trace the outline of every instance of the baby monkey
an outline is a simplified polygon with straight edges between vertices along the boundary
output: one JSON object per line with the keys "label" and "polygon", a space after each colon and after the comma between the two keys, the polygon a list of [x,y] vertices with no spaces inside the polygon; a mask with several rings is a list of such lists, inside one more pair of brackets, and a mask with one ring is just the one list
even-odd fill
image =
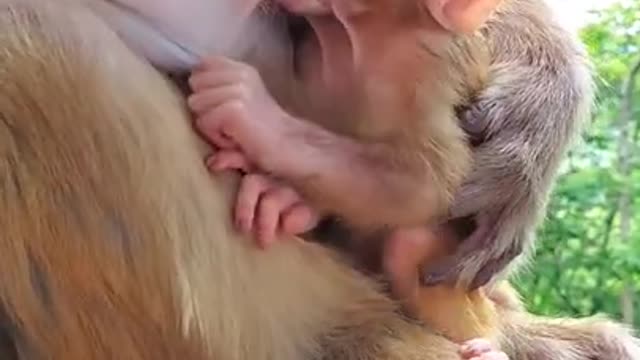
{"label": "baby monkey", "polygon": [[[313,31],[296,49],[296,78],[292,86],[294,97],[278,102],[268,94],[257,72],[246,65],[219,58],[208,59],[190,78],[194,94],[188,102],[197,116],[197,126],[220,150],[207,161],[213,170],[240,169],[247,171],[239,191],[235,217],[241,230],[255,231],[262,247],[272,242],[276,233],[297,234],[313,228],[321,216],[336,215],[357,231],[371,232],[384,227],[401,230],[413,227],[432,229],[453,218],[471,217],[476,227],[435,275],[435,282],[458,277],[473,288],[483,285],[524,249],[542,209],[555,171],[589,99],[589,75],[581,51],[570,36],[553,24],[545,5],[539,0],[430,0],[376,1],[352,0],[308,1],[286,0],[283,5],[306,18]],[[486,22],[480,31],[470,32]]]}
{"label": "baby monkey", "polygon": [[[306,16],[316,36],[304,41],[296,52],[297,79],[294,86],[299,97],[291,100],[290,111],[285,111],[266,90],[257,72],[246,65],[219,58],[208,59],[192,76],[191,85],[194,93],[189,102],[197,117],[198,128],[221,149],[208,162],[214,170],[241,168],[250,172],[242,183],[236,209],[236,218],[241,229],[256,231],[261,244],[269,244],[278,232],[297,234],[312,228],[320,216],[336,215],[361,232],[380,228],[436,224],[445,219],[453,195],[470,168],[471,156],[464,133],[457,123],[453,104],[461,103],[469,89],[468,84],[481,85],[480,72],[472,71],[478,61],[488,56],[464,54],[454,61],[448,61],[453,34],[440,25],[430,13],[414,1],[393,2],[389,1],[363,2],[360,8],[352,1],[334,1],[330,10],[331,14]],[[254,168],[274,176],[255,175]]]}
{"label": "baby monkey", "polygon": [[[222,58],[209,58],[194,72],[190,82],[195,94],[188,100],[197,117],[197,126],[220,150],[207,160],[211,170],[241,169],[247,172],[240,187],[234,215],[240,229],[257,232],[259,245],[268,246],[278,233],[297,234],[311,229],[324,215],[337,215],[357,231],[373,231],[387,226],[393,229],[382,252],[384,268],[391,281],[392,291],[415,316],[433,324],[432,312],[422,299],[434,296],[423,288],[416,296],[406,296],[413,289],[407,269],[433,264],[453,253],[455,258],[459,242],[449,242],[453,249],[425,259],[405,257],[412,253],[392,244],[402,244],[412,232],[428,238],[457,226],[454,221],[447,223],[450,206],[454,216],[480,216],[478,229],[470,236],[486,240],[491,252],[470,253],[475,261],[468,269],[471,278],[487,264],[494,266],[493,273],[508,261],[493,265],[491,256],[517,253],[520,239],[512,231],[530,231],[533,223],[514,210],[529,204],[521,198],[532,196],[531,183],[544,193],[579,113],[579,103],[588,100],[586,85],[567,73],[580,73],[584,66],[574,43],[548,21],[544,6],[539,0],[471,1],[344,1],[307,2],[291,0],[283,3],[290,11],[305,15],[313,31],[296,49],[296,78],[293,99],[274,99],[267,91],[258,73],[248,66]],[[524,193],[506,200],[507,212],[499,212],[494,225],[484,215],[505,205],[499,191]],[[542,77],[544,83],[516,81],[524,69]],[[494,164],[506,158],[499,151],[518,155],[517,161]],[[479,171],[490,184],[479,187],[475,180]],[[471,187],[483,203],[467,197]],[[513,176],[519,179],[501,189],[500,185]],[[446,301],[454,288],[446,287],[442,295]],[[536,110],[558,116],[534,117]],[[539,211],[539,197],[529,210]],[[550,109],[531,108],[531,102]],[[468,140],[460,125],[473,137]],[[536,142],[549,137],[552,143]],[[472,31],[489,21],[479,32]],[[500,112],[505,107],[512,109],[510,113]],[[492,124],[492,115],[501,122]]]}
{"label": "baby monkey", "polygon": [[[276,232],[301,233],[313,227],[320,215],[336,214],[350,226],[367,230],[380,227],[431,226],[445,219],[454,193],[451,215],[474,217],[478,227],[461,247],[455,269],[479,287],[522,250],[540,212],[558,162],[589,98],[588,72],[574,41],[550,22],[548,11],[539,0],[505,0],[482,32],[457,36],[482,24],[498,5],[498,1],[339,1],[290,5],[291,9],[304,13],[314,32],[296,48],[297,79],[293,85],[296,98],[284,100],[288,113],[266,92],[258,74],[248,66],[220,58],[207,60],[190,80],[195,93],[189,103],[198,116],[198,128],[221,149],[209,161],[212,169],[243,168],[250,171],[242,183],[235,213],[240,229],[257,232],[260,245],[271,243]],[[454,112],[454,106],[467,109],[461,123],[474,140],[473,159]],[[329,14],[323,12],[324,3],[330,6]]]}

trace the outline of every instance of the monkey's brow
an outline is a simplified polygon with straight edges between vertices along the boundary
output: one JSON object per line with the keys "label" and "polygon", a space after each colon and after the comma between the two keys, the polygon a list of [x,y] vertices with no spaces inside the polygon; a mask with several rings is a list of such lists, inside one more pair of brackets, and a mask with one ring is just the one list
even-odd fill
{"label": "monkey's brow", "polygon": [[202,56],[194,51],[194,50],[179,42],[170,37],[167,33],[163,31],[157,26],[145,15],[136,9],[118,0],[104,0],[105,2],[110,4],[122,11],[138,19],[139,22],[145,27],[154,32],[156,36],[160,37],[160,38],[184,53],[184,55],[190,59],[190,63],[194,66],[199,63]]}

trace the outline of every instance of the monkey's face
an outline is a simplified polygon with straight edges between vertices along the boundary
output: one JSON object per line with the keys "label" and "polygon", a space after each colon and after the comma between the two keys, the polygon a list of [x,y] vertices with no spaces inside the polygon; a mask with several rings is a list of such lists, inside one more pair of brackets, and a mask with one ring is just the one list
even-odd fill
{"label": "monkey's face", "polygon": [[[372,57],[381,57],[390,58],[398,55],[390,54],[390,49],[397,51],[405,44],[416,46],[417,42],[412,42],[420,28],[422,19],[421,13],[424,9],[409,10],[403,5],[409,1],[402,0],[278,0],[286,8],[290,15],[290,31],[295,47],[296,73],[309,94],[315,99],[326,98],[332,101],[342,98],[353,99],[353,95],[372,73],[378,71],[371,64],[383,62],[371,61]],[[331,7],[322,7],[326,1],[330,1]],[[388,11],[388,8],[400,8],[400,11]]]}

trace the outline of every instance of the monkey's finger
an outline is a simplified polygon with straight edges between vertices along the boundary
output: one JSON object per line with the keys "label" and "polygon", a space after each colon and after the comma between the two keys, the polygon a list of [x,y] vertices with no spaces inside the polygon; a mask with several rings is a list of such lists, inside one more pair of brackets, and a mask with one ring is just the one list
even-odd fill
{"label": "monkey's finger", "polygon": [[260,199],[260,195],[270,187],[270,183],[265,176],[258,174],[250,174],[243,177],[241,181],[234,210],[236,226],[244,233],[250,233],[253,229],[253,225],[257,210],[257,206]]}
{"label": "monkey's finger", "polygon": [[384,270],[391,281],[391,286],[393,294],[397,299],[404,300],[410,300],[416,296],[419,289],[419,267],[426,257],[431,251],[435,241],[434,234],[425,227],[417,227],[394,231],[384,243],[384,251],[383,262]]}
{"label": "monkey's finger", "polygon": [[197,92],[205,90],[212,87],[217,87],[225,85],[228,85],[240,82],[242,79],[238,71],[228,70],[222,70],[220,71],[214,71],[200,72],[192,74],[189,79],[189,84],[193,92]]}
{"label": "monkey's finger", "polygon": [[259,243],[264,247],[271,245],[276,239],[276,235],[278,231],[281,216],[285,211],[299,200],[297,193],[289,187],[283,186],[276,186],[263,194],[260,200],[258,211],[258,216],[256,225]]}
{"label": "monkey's finger", "polygon": [[469,287],[470,290],[474,290],[483,286],[490,282],[493,277],[500,271],[499,269],[501,268],[496,261],[491,261],[480,269],[476,276],[473,279]]}
{"label": "monkey's finger", "polygon": [[252,169],[252,165],[244,153],[238,150],[224,149],[218,151],[207,158],[206,164],[209,169],[214,172],[218,172],[226,170],[241,170],[245,172],[250,172]]}
{"label": "monkey's finger", "polygon": [[475,357],[480,356],[485,353],[493,352],[493,345],[487,340],[483,338],[477,338],[468,341],[463,344],[460,349],[460,355],[464,358],[471,358]]}
{"label": "monkey's finger", "polygon": [[281,231],[286,234],[297,235],[305,233],[311,230],[317,226],[320,220],[320,214],[306,204],[300,202],[287,209],[281,217]]}
{"label": "monkey's finger", "polygon": [[246,123],[246,108],[242,102],[236,100],[232,100],[217,107],[211,109],[202,116],[197,117],[195,121],[195,128],[206,138],[210,138],[219,134],[223,134],[236,143],[238,148],[243,146],[234,135],[241,131],[245,132],[250,129]]}
{"label": "monkey's finger", "polygon": [[460,270],[458,264],[457,257],[447,257],[446,259],[436,263],[436,264],[428,267],[422,271],[421,282],[422,286],[429,287],[439,285],[444,283],[448,284],[452,284],[456,282],[458,278]]}
{"label": "monkey's finger", "polygon": [[234,99],[239,99],[242,97],[243,91],[242,87],[237,84],[229,84],[218,87],[208,88],[202,91],[195,93],[188,97],[187,103],[192,112],[199,116],[202,116],[220,106]]}
{"label": "monkey's finger", "polygon": [[255,224],[256,231],[258,238],[258,243],[264,250],[276,240],[276,233],[278,230],[278,223],[280,219],[280,205],[277,198],[273,197],[268,197],[264,193],[258,204],[258,216],[256,217]]}
{"label": "monkey's finger", "polygon": [[238,149],[237,143],[223,133],[219,132],[209,132],[206,136],[209,143],[219,149]]}
{"label": "monkey's finger", "polygon": [[402,276],[417,275],[417,270],[421,263],[431,251],[435,241],[434,234],[425,227],[420,227],[401,229],[393,231],[389,238],[385,240],[384,246],[385,250],[384,262],[385,270],[392,275]]}

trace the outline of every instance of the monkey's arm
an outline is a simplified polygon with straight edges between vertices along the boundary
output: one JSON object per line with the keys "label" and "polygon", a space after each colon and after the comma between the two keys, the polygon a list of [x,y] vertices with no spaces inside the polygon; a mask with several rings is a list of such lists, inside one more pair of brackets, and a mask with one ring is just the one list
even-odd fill
{"label": "monkey's arm", "polygon": [[281,141],[269,142],[279,146],[267,145],[273,150],[256,153],[261,168],[289,182],[300,191],[308,201],[322,211],[340,215],[353,226],[369,228],[384,225],[411,225],[430,220],[447,206],[448,200],[445,181],[434,174],[428,159],[419,158],[422,152],[402,142],[365,142],[332,133],[312,123],[288,116],[281,134]]}
{"label": "monkey's arm", "polygon": [[[592,98],[590,73],[582,51],[574,40],[562,30],[551,25],[526,32],[518,27],[517,21],[526,22],[517,18],[509,22],[505,21],[494,29],[490,26],[487,37],[494,40],[493,64],[490,70],[489,86],[480,94],[463,117],[463,128],[480,143],[473,151],[473,170],[456,196],[451,211],[452,218],[473,216],[478,224],[476,231],[464,241],[456,255],[444,263],[425,272],[427,283],[458,279],[474,288],[486,283],[531,244],[536,225],[544,209],[558,168],[572,138],[579,131],[581,120],[588,116]],[[524,14],[530,18],[544,15],[544,11],[538,9],[540,14]],[[503,44],[515,44],[513,49],[502,48]],[[518,34],[518,42],[511,39],[509,34]],[[530,57],[516,56],[528,52],[533,52]],[[535,52],[529,44],[538,44]]]}

